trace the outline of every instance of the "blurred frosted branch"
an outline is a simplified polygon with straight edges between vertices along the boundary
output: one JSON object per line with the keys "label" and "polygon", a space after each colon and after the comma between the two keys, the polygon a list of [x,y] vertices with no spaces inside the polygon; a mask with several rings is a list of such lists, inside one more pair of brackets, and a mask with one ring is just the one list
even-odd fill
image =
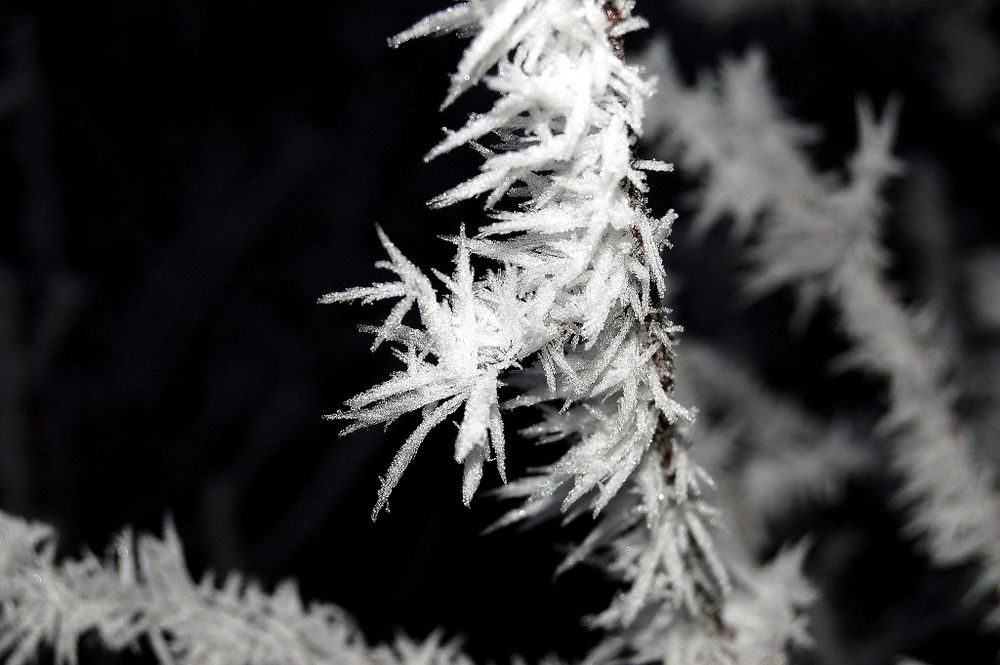
{"label": "blurred frosted branch", "polygon": [[846,478],[872,470],[878,458],[871,442],[858,441],[857,436],[846,424],[825,424],[788,398],[775,393],[761,382],[748,368],[699,340],[685,340],[678,364],[678,394],[716,417],[703,416],[696,425],[700,444],[695,454],[717,479],[727,532],[738,534],[751,551],[762,545],[768,520],[782,516],[806,499],[829,500],[837,496]]}
{"label": "blurred frosted branch", "polygon": [[123,532],[114,542],[111,560],[105,563],[89,552],[76,559],[57,560],[55,534],[46,524],[27,522],[0,512],[0,653],[7,665],[21,665],[33,661],[41,645],[51,646],[59,663],[76,663],[78,646],[86,636],[95,635],[104,648],[114,651],[134,650],[147,643],[161,665],[244,665],[251,663],[306,665],[472,665],[453,643],[443,643],[436,633],[420,644],[400,635],[392,644],[369,646],[351,617],[337,606],[320,603],[305,604],[291,581],[279,584],[271,594],[237,574],[231,574],[219,585],[210,574],[196,583],[188,573],[177,535],[169,524],[160,538]]}
{"label": "blurred frosted branch", "polygon": [[895,463],[904,478],[901,496],[911,503],[911,529],[924,537],[928,551],[939,564],[950,565],[976,558],[981,565],[977,592],[995,594],[1000,587],[1000,499],[994,489],[992,472],[979,463],[963,426],[952,413],[952,390],[946,382],[942,360],[919,317],[904,308],[883,275],[889,258],[877,238],[885,206],[881,192],[886,180],[901,171],[890,151],[895,131],[897,108],[890,106],[879,120],[867,104],[858,104],[859,147],[850,160],[846,180],[816,172],[803,150],[810,136],[784,114],[767,81],[763,56],[756,52],[741,60],[726,60],[717,76],[705,75],[695,88],[686,88],[674,71],[665,44],[660,41],[646,55],[647,64],[660,78],[660,95],[652,107],[650,124],[665,138],[661,152],[666,156],[679,155],[683,165],[703,175],[704,209],[698,220],[703,228],[730,214],[744,236],[754,231],[750,288],[760,294],[786,285],[794,288],[806,312],[824,295],[837,307],[842,328],[855,347],[841,364],[879,373],[889,383],[889,410],[882,422],[885,430],[893,433]]}
{"label": "blurred frosted branch", "polygon": [[976,442],[977,454],[989,457],[994,464],[1000,464],[1000,447],[997,442],[1000,431],[1000,307],[997,295],[1000,291],[1000,250],[986,246],[964,251],[952,235],[963,213],[950,202],[946,175],[939,166],[924,156],[913,159],[901,193],[900,216],[907,223],[900,229],[908,240],[909,261],[913,262],[915,287],[925,304],[920,316],[942,357],[944,365],[954,373],[953,380],[964,419],[969,425]]}

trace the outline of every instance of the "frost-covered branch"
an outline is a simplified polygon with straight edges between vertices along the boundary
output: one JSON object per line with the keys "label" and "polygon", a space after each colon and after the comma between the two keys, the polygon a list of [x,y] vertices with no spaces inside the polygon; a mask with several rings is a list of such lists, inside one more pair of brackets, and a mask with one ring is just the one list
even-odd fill
{"label": "frost-covered branch", "polygon": [[[632,3],[583,0],[485,0],[457,5],[425,19],[390,42],[395,45],[415,37],[459,31],[474,35],[454,75],[445,106],[479,82],[499,96],[492,108],[446,136],[426,157],[432,159],[467,144],[484,156],[480,173],[430,201],[440,207],[482,195],[490,220],[470,238],[463,231],[452,240],[458,249],[452,276],[435,273],[437,285],[380,234],[390,260],[379,265],[395,275],[392,281],[331,294],[323,302],[395,300],[396,305],[375,332],[374,347],[389,341],[406,368],[347,402],[347,409],[330,417],[349,421],[345,431],[389,422],[418,409],[423,419],[399,451],[384,480],[374,514],[379,514],[429,430],[462,410],[454,458],[464,466],[463,499],[467,504],[481,481],[484,462],[492,458],[506,483],[503,414],[507,408],[536,407],[543,418],[521,434],[542,444],[562,444],[566,451],[557,461],[507,485],[499,494],[519,502],[498,525],[594,513],[595,530],[568,556],[562,568],[584,561],[594,562],[623,584],[623,594],[591,622],[609,635],[603,657],[645,658],[651,648],[636,641],[646,626],[692,625],[726,654],[743,638],[727,619],[730,575],[711,537],[717,514],[704,495],[712,480],[688,453],[692,443],[685,429],[694,413],[673,399],[676,327],[663,301],[667,278],[660,260],[675,214],[652,218],[645,200],[647,171],[670,171],[669,165],[632,156],[652,84],[624,62],[621,36],[645,23],[631,14]],[[673,645],[661,644],[657,658],[671,662]],[[772,646],[779,656],[786,642],[778,640]],[[495,267],[484,272],[476,267],[482,261]]]}
{"label": "frost-covered branch", "polygon": [[[23,665],[34,660],[42,646],[51,648],[58,663],[76,664],[80,647],[86,643],[114,652],[148,649],[162,665],[474,665],[454,641],[443,641],[438,631],[419,643],[401,634],[388,644],[370,645],[350,615],[336,605],[303,601],[293,582],[282,582],[271,592],[233,572],[219,582],[209,572],[198,582],[190,577],[176,532],[168,525],[162,537],[124,532],[115,539],[105,560],[87,552],[77,558],[57,558],[55,531],[45,523],[29,522],[0,512],[0,656],[7,665]],[[628,648],[636,653],[636,660],[656,660],[677,665],[695,662],[757,664],[783,650],[786,642],[805,643],[803,617],[787,610],[811,601],[812,591],[800,573],[802,547],[781,553],[765,567],[737,569],[740,582],[724,617],[732,638],[721,642],[713,625],[660,612],[648,612],[625,633],[614,635],[588,658],[589,663],[600,663]],[[696,660],[686,657],[699,651],[712,656],[713,660]],[[559,665],[551,657],[540,665]]]}
{"label": "frost-covered branch", "polygon": [[7,665],[19,665],[33,661],[40,647],[49,645],[59,663],[75,663],[80,643],[94,635],[108,651],[134,650],[147,644],[161,665],[472,665],[454,643],[444,643],[436,633],[420,644],[400,635],[392,644],[369,646],[351,617],[337,606],[319,603],[304,604],[293,582],[281,583],[271,594],[237,574],[230,574],[220,584],[209,574],[197,583],[189,576],[176,532],[168,526],[161,538],[124,532],[115,540],[111,561],[105,562],[89,552],[76,559],[57,560],[55,534],[49,525],[28,522],[0,512],[0,656]]}
{"label": "frost-covered branch", "polygon": [[813,133],[785,116],[771,92],[760,53],[724,64],[718,77],[705,77],[695,89],[687,89],[673,70],[663,43],[647,54],[647,61],[661,78],[661,94],[655,106],[655,126],[665,138],[663,154],[678,154],[687,169],[704,174],[704,209],[699,221],[704,227],[730,214],[738,231],[756,233],[750,288],[758,292],[793,285],[805,312],[825,295],[839,310],[841,326],[855,347],[844,363],[880,373],[889,383],[890,407],[883,424],[894,434],[894,459],[904,479],[903,496],[912,502],[912,529],[926,537],[929,552],[940,564],[952,564],[976,558],[981,564],[979,591],[995,593],[1000,587],[1000,499],[994,489],[992,473],[978,463],[966,432],[953,414],[943,366],[917,315],[906,310],[884,278],[887,256],[876,237],[884,208],[880,193],[886,180],[900,171],[890,151],[895,129],[895,110],[890,108],[879,121],[864,103],[858,108],[859,146],[849,165],[846,182],[817,173],[803,150]]}
{"label": "frost-covered branch", "polygon": [[[638,464],[662,416],[668,423],[690,415],[665,392],[657,365],[669,354],[668,323],[659,302],[666,281],[658,250],[666,244],[673,213],[655,220],[640,202],[648,170],[668,170],[664,163],[634,160],[630,147],[641,130],[642,104],[653,88],[619,58],[612,40],[644,23],[630,14],[630,3],[507,0],[463,3],[431,16],[392,40],[395,45],[417,36],[461,30],[475,35],[460,62],[445,103],[449,104],[480,81],[500,97],[489,112],[472,116],[464,127],[447,135],[426,157],[430,159],[467,144],[485,156],[479,174],[432,200],[432,205],[448,205],[483,194],[491,220],[471,239],[462,234],[452,240],[458,247],[453,276],[435,273],[442,290],[381,234],[389,259],[379,265],[394,274],[393,281],[330,294],[322,302],[394,300],[398,301],[376,333],[373,348],[390,341],[406,369],[348,401],[347,409],[330,417],[349,421],[346,431],[392,421],[409,411],[422,411],[422,421],[400,449],[383,482],[374,513],[379,512],[430,429],[463,409],[454,458],[464,466],[463,499],[468,504],[482,477],[484,462],[493,458],[503,479],[505,451],[499,390],[519,373],[542,388],[523,390],[517,404],[558,400],[575,413],[591,414],[575,459],[566,461],[575,500],[602,484],[595,508],[605,504]],[[491,261],[496,268],[477,274],[473,259]],[[403,322],[414,307],[420,322],[414,326]]]}

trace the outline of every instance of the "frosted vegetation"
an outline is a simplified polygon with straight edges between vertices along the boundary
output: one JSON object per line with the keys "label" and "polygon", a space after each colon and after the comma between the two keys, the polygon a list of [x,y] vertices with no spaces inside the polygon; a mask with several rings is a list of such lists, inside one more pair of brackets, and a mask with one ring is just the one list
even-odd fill
{"label": "frosted vegetation", "polygon": [[[835,496],[845,478],[873,467],[872,441],[887,433],[914,531],[935,562],[978,562],[977,598],[995,598],[1000,585],[1000,504],[988,466],[980,463],[972,427],[963,426],[948,399],[947,351],[934,346],[923,312],[904,308],[885,278],[887,255],[878,240],[885,182],[901,173],[892,149],[899,108],[858,102],[858,147],[842,176],[817,172],[806,152],[815,132],[786,116],[768,84],[764,56],[755,52],[688,87],[672,68],[667,43],[658,40],[634,65],[625,60],[622,39],[645,24],[628,0],[471,0],[433,14],[389,41],[394,47],[418,37],[456,33],[470,38],[443,103],[447,107],[476,85],[493,92],[494,105],[443,137],[425,159],[469,147],[483,157],[478,172],[429,202],[437,208],[476,198],[485,208],[481,223],[448,238],[456,250],[451,274],[415,265],[380,229],[386,281],[325,295],[321,303],[390,303],[384,321],[369,327],[373,350],[388,346],[402,367],[327,417],[343,423],[345,433],[402,419],[415,423],[381,481],[372,517],[390,509],[390,498],[406,491],[405,471],[434,427],[455,422],[454,452],[464,504],[471,504],[485,474],[496,469],[509,510],[494,527],[586,519],[590,533],[568,552],[557,573],[587,561],[618,582],[621,591],[587,623],[602,635],[586,662],[660,662],[666,665],[783,663],[791,650],[811,646],[807,615],[818,594],[803,572],[807,543],[789,543],[768,560],[758,558],[767,519],[803,495]],[[402,637],[393,645],[369,646],[345,611],[330,605],[305,606],[291,583],[268,593],[238,577],[192,582],[172,528],[160,539],[123,533],[110,563],[92,556],[58,561],[51,529],[4,515],[0,519],[0,649],[12,665],[26,662],[46,643],[63,662],[73,662],[81,636],[94,632],[113,651],[146,643],[161,663],[205,664],[290,663],[465,664],[469,658],[434,634],[421,644]],[[661,259],[677,215],[671,210],[652,212],[646,198],[651,179],[668,177],[673,165],[641,154],[643,131],[659,156],[699,179],[700,214],[689,223],[703,233],[725,218],[752,258],[747,285],[756,294],[790,286],[798,296],[799,318],[807,318],[822,299],[832,304],[852,350],[843,362],[885,376],[891,389],[879,436],[838,420],[821,421],[787,398],[772,394],[749,370],[696,339],[678,344],[682,331],[669,317],[670,278]],[[521,477],[507,477],[506,449],[531,443],[560,446],[562,457]],[[984,254],[975,265],[995,287],[980,295],[983,324],[997,326],[994,255]],[[535,423],[512,436],[503,419],[513,409],[529,410]],[[696,407],[723,411],[727,418],[700,422]]]}

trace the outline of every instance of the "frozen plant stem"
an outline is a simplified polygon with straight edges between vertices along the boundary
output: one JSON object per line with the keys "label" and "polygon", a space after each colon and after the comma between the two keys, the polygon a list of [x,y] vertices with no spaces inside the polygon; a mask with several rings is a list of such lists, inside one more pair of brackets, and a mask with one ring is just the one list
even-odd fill
{"label": "frozen plant stem", "polygon": [[[646,189],[644,170],[669,170],[669,164],[634,161],[630,150],[640,129],[642,99],[651,92],[649,84],[620,60],[620,34],[641,24],[626,5],[560,0],[542,2],[510,1],[461,4],[427,18],[391,42],[398,43],[419,35],[459,30],[478,30],[452,79],[447,105],[480,79],[502,95],[490,113],[473,116],[465,127],[448,135],[427,157],[433,157],[468,143],[487,157],[480,174],[431,201],[441,207],[488,192],[485,207],[494,220],[471,239],[462,234],[453,240],[459,248],[453,277],[436,274],[450,294],[440,299],[430,281],[379,232],[392,261],[380,263],[400,280],[327,295],[322,301],[401,299],[376,333],[374,348],[384,341],[397,342],[407,370],[348,401],[348,409],[330,417],[350,420],[347,430],[390,421],[410,410],[423,409],[423,421],[394,460],[375,509],[377,514],[427,431],[464,405],[464,416],[456,444],[456,460],[465,463],[464,499],[468,504],[481,476],[483,461],[492,456],[504,477],[500,407],[562,399],[564,413],[589,398],[619,397],[620,405],[634,407],[642,396],[668,424],[691,414],[670,398],[673,331],[661,302],[665,279],[659,256],[674,216],[650,218],[641,194]],[[539,382],[529,380],[517,399],[501,405],[497,393],[502,375],[536,378],[547,391],[538,395],[531,391]],[[477,279],[471,263],[473,255],[496,261],[501,267]],[[619,408],[612,432],[620,440],[631,422],[628,410]],[[423,329],[406,326],[403,319],[416,304]],[[644,442],[649,445],[658,426],[655,417],[647,422]],[[500,140],[487,148],[479,141],[494,133]],[[517,211],[497,207],[514,200]],[[495,65],[496,75],[484,76]]]}
{"label": "frozen plant stem", "polygon": [[[594,531],[568,556],[561,569],[589,558],[621,582],[625,591],[591,623],[610,637],[594,654],[600,658],[652,656],[667,663],[683,663],[696,651],[710,651],[721,659],[738,642],[724,615],[731,580],[711,537],[718,513],[703,497],[711,478],[688,456],[690,412],[673,398],[675,327],[663,302],[666,278],[660,257],[676,215],[653,218],[646,203],[646,171],[672,171],[671,164],[634,158],[633,150],[642,132],[643,104],[653,91],[652,83],[624,62],[622,36],[646,23],[632,14],[633,2],[581,0],[478,0],[453,6],[424,19],[389,42],[395,46],[416,37],[460,31],[474,35],[453,76],[445,107],[477,83],[499,95],[493,106],[447,136],[426,155],[430,160],[466,144],[484,157],[479,173],[429,202],[437,208],[482,195],[489,220],[470,239],[463,230],[452,240],[458,248],[452,276],[435,272],[444,294],[379,231],[390,260],[379,263],[395,280],[326,295],[321,302],[398,300],[381,326],[373,327],[373,349],[388,341],[406,368],[347,402],[347,408],[329,417],[348,421],[344,432],[391,422],[410,411],[420,411],[421,421],[397,453],[383,481],[372,517],[380,512],[430,430],[462,409],[454,457],[463,467],[462,499],[468,505],[482,478],[484,462],[492,460],[506,484],[503,412],[514,407],[536,407],[542,419],[521,434],[542,443],[563,442],[567,449],[558,461],[507,484],[500,495],[521,501],[497,525],[594,513]],[[493,262],[494,268],[477,272],[472,260]],[[770,645],[780,653],[784,640]]]}

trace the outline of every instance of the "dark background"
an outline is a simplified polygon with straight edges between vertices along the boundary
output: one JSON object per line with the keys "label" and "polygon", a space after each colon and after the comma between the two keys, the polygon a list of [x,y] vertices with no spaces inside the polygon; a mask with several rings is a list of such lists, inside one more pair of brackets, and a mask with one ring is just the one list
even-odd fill
{"label": "dark background", "polygon": [[[559,653],[578,657],[593,640],[578,617],[604,607],[612,590],[598,575],[582,569],[552,581],[559,547],[577,533],[558,529],[479,535],[501,509],[482,494],[465,510],[446,427],[427,441],[377,524],[369,519],[381,475],[413,421],[339,438],[337,425],[320,418],[394,368],[386,352],[371,355],[357,324],[373,321],[381,309],[315,305],[318,295],[376,279],[376,223],[418,264],[448,268],[450,246],[434,238],[481,219],[473,206],[430,212],[422,203],[474,172],[475,157],[457,154],[425,166],[420,158],[441,134],[489,99],[477,94],[444,115],[436,112],[463,43],[453,38],[420,41],[393,52],[384,40],[442,4],[442,0],[399,2],[157,1],[97,0],[85,3],[5,3],[0,11],[0,385],[0,509],[55,523],[68,553],[87,546],[100,552],[123,524],[157,532],[170,514],[186,545],[192,571],[240,569],[267,583],[295,576],[307,598],[332,601],[353,612],[371,639],[384,640],[400,628],[420,638],[439,626],[465,637],[466,648],[480,660]],[[764,11],[729,21],[706,21],[673,2],[656,0],[639,6],[655,28],[628,40],[629,48],[666,29],[686,75],[755,43],[767,48],[777,86],[796,115],[825,129],[815,156],[823,167],[838,167],[854,142],[853,99],[862,92],[881,104],[891,92],[904,98],[900,154],[934,163],[955,212],[944,224],[956,248],[996,243],[996,94],[956,102],[942,92],[942,45],[934,36],[946,12],[920,3],[875,12],[835,10],[822,2],[798,13]],[[837,507],[805,507],[775,529],[775,543],[813,531],[821,553],[826,535],[852,529],[865,536],[863,548],[835,566],[816,556],[811,563],[843,617],[842,632],[855,646],[849,662],[883,664],[900,652],[944,662],[991,663],[998,641],[977,631],[977,610],[962,607],[957,593],[970,571],[933,571],[898,532],[902,516],[887,505],[893,480],[882,477],[856,481]],[[881,387],[872,378],[828,375],[827,361],[845,346],[824,312],[799,336],[786,330],[792,298],[781,293],[742,312],[735,296],[741,255],[720,235],[699,246],[684,241],[683,216],[669,263],[683,286],[676,317],[689,331],[725,344],[753,362],[773,387],[795,394],[823,417],[841,409],[878,412]],[[899,257],[893,269],[906,297],[917,298],[919,263],[892,219],[886,238]],[[681,174],[655,180],[657,211],[683,206],[686,181]],[[141,657],[108,655],[87,645],[85,662],[141,662]],[[514,470],[532,463],[534,452],[514,446],[509,454]],[[996,10],[976,14],[986,34],[996,36]],[[988,80],[987,62],[964,61]]]}

